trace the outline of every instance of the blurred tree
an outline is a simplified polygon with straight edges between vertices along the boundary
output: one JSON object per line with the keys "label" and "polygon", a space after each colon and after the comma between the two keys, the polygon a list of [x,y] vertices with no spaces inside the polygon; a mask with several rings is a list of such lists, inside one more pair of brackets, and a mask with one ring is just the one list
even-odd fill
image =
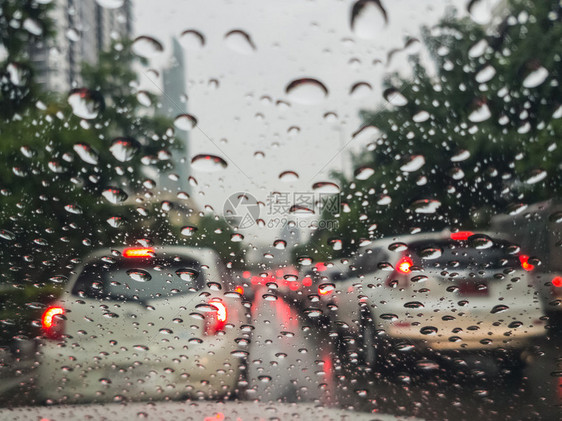
{"label": "blurred tree", "polygon": [[[557,143],[562,133],[561,90],[560,86],[562,47],[561,5],[549,0],[512,0],[503,11],[505,18],[497,28],[479,26],[468,18],[460,19],[450,16],[435,27],[423,31],[423,39],[437,70],[436,75],[425,68],[417,57],[412,57],[413,79],[405,80],[393,75],[386,80],[384,95],[387,106],[361,113],[365,126],[375,126],[379,134],[367,150],[352,157],[356,170],[356,178],[349,179],[340,173],[333,176],[340,181],[342,201],[349,206],[339,214],[323,213],[323,219],[338,221],[336,230],[318,230],[309,243],[296,250],[297,255],[309,254],[324,260],[340,255],[347,255],[364,242],[383,236],[426,230],[439,230],[445,227],[484,227],[492,214],[500,212],[519,212],[525,204],[560,195],[562,187],[562,150]],[[327,242],[334,237],[343,240],[342,252],[334,252]],[[360,168],[371,168],[375,173],[363,181]]]}

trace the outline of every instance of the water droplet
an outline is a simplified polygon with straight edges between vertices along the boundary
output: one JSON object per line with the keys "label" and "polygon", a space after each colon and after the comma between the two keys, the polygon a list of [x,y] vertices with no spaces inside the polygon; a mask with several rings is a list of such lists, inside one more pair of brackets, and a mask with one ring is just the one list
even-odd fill
{"label": "water droplet", "polygon": [[318,103],[324,99],[328,94],[328,90],[325,85],[316,79],[308,78],[303,78],[292,81],[286,88],[286,93],[291,101],[302,104],[309,105]]}
{"label": "water droplet", "polygon": [[297,173],[293,171],[284,171],[279,175],[279,179],[284,182],[292,182],[298,180],[299,177]]}
{"label": "water droplet", "polygon": [[159,41],[154,38],[147,36],[138,36],[133,42],[132,47],[132,51],[139,56],[150,59],[159,55],[164,51],[163,45]]}
{"label": "water droplet", "polygon": [[359,389],[355,391],[356,394],[361,397],[365,397],[368,396],[368,391],[365,389]]}
{"label": "water droplet", "polygon": [[496,72],[495,68],[491,65],[487,65],[478,72],[475,76],[475,80],[479,83],[485,83],[492,79],[495,76]]}
{"label": "water droplet", "polygon": [[191,162],[192,168],[198,171],[211,172],[218,171],[223,169],[227,167],[227,162],[222,158],[217,156],[205,154],[201,154],[192,158]]}
{"label": "water droplet", "polygon": [[283,240],[275,240],[273,244],[273,246],[277,249],[278,249],[282,250],[286,248],[287,242]]}
{"label": "water droplet", "polygon": [[8,241],[15,239],[15,234],[12,232],[8,230],[2,229],[0,229],[0,238],[1,238]]}
{"label": "water droplet", "polygon": [[354,3],[351,12],[351,29],[358,38],[369,39],[373,39],[380,35],[381,28],[388,23],[388,15],[380,0],[359,0]]}
{"label": "water droplet", "polygon": [[118,188],[114,187],[108,187],[102,191],[102,196],[109,202],[113,204],[117,204],[125,201],[128,197],[128,195],[122,190]]}
{"label": "water droplet", "polygon": [[454,179],[455,180],[460,180],[464,178],[465,174],[463,170],[461,168],[457,167],[453,167],[449,172],[450,177]]}
{"label": "water droplet", "polygon": [[37,152],[33,149],[26,145],[20,147],[20,152],[27,158],[31,158],[35,156],[36,156]]}
{"label": "water droplet", "polygon": [[67,100],[72,109],[73,114],[80,118],[87,119],[93,119],[97,117],[100,112],[104,109],[105,104],[102,96],[99,92],[90,90],[86,88],[79,88],[71,90]]}
{"label": "water droplet", "polygon": [[423,303],[422,303],[418,301],[412,301],[404,304],[404,307],[407,308],[422,308],[424,307]]}
{"label": "water droplet", "polygon": [[443,253],[442,249],[438,248],[429,247],[422,250],[419,252],[421,258],[427,260],[435,259],[441,257],[442,253]]}
{"label": "water droplet", "polygon": [[490,312],[490,313],[494,314],[502,312],[509,310],[509,307],[506,305],[497,305],[495,306],[494,306]]}
{"label": "water droplet", "polygon": [[298,260],[299,264],[303,265],[304,266],[310,266],[312,263],[312,259],[309,257],[300,257]]}
{"label": "water droplet", "polygon": [[74,214],[82,214],[83,212],[82,208],[80,206],[72,204],[68,204],[70,205],[65,205],[65,207],[64,207],[67,212]]}
{"label": "water droplet", "polygon": [[438,332],[438,328],[431,326],[425,326],[420,329],[420,333],[421,333],[425,335],[433,335],[437,333]]}
{"label": "water droplet", "polygon": [[528,74],[523,81],[523,86],[527,88],[534,88],[541,85],[545,81],[549,74],[548,70],[541,66],[534,70]]}
{"label": "water droplet", "polygon": [[424,156],[420,155],[414,155],[403,165],[400,168],[401,171],[408,172],[414,172],[418,170],[425,164],[425,160]]}
{"label": "water droplet", "polygon": [[197,231],[197,227],[193,226],[183,226],[180,231],[182,235],[190,237],[191,236]]}
{"label": "water droplet", "polygon": [[133,347],[135,350],[142,351],[148,351],[149,349],[149,347],[144,345],[133,345]]}
{"label": "water droplet", "polygon": [[248,55],[253,53],[256,48],[249,34],[240,30],[232,30],[225,35],[225,43],[228,48],[233,51],[242,54]]}
{"label": "water droplet", "polygon": [[329,239],[328,242],[328,244],[332,246],[333,250],[341,250],[343,246],[343,244],[342,240],[338,239]]}
{"label": "water droplet", "polygon": [[340,192],[340,188],[337,184],[330,182],[318,182],[312,185],[313,190],[317,192],[317,193],[326,194],[336,194]]}
{"label": "water droplet", "polygon": [[354,99],[361,99],[366,97],[372,93],[372,87],[369,83],[365,82],[358,82],[353,85],[350,90],[350,97]]}
{"label": "water droplet", "polygon": [[478,249],[484,249],[491,248],[494,244],[492,239],[488,236],[483,234],[477,234],[470,236],[468,240],[469,246]]}
{"label": "water droplet", "polygon": [[471,154],[470,153],[468,150],[460,150],[460,151],[455,154],[455,155],[451,157],[451,161],[454,162],[460,162],[465,160],[469,158]]}
{"label": "water droplet", "polygon": [[142,105],[145,107],[149,107],[152,105],[152,101],[150,95],[147,91],[142,90],[137,92],[137,101]]}
{"label": "water droplet", "polygon": [[125,0],[96,0],[96,3],[102,7],[108,9],[114,9],[119,8],[123,6]]}
{"label": "water droplet", "polygon": [[176,269],[176,273],[180,278],[181,279],[186,282],[193,282],[199,276],[199,272],[194,269],[188,268],[182,268],[177,270]]}
{"label": "water droplet", "polygon": [[231,241],[234,242],[239,242],[243,241],[244,237],[242,234],[239,233],[235,233],[231,235]]}
{"label": "water droplet", "polygon": [[525,183],[530,184],[534,184],[544,180],[545,179],[547,175],[546,171],[539,169],[538,169],[531,171],[531,172],[529,176],[525,181]]}
{"label": "water droplet", "polygon": [[406,251],[408,248],[407,244],[400,242],[397,242],[393,243],[388,246],[388,250],[396,252],[399,252]]}
{"label": "water droplet", "polygon": [[18,63],[9,63],[6,67],[6,69],[10,82],[16,86],[22,87],[26,85],[28,81],[30,74],[29,69]]}
{"label": "water droplet", "polygon": [[395,88],[388,88],[383,92],[383,96],[387,102],[388,102],[392,105],[397,106],[405,106],[408,102],[408,101],[404,95],[399,91]]}
{"label": "water droplet", "polygon": [[151,280],[152,278],[150,274],[146,271],[139,269],[131,269],[127,271],[127,273],[130,278],[138,282],[147,282]]}
{"label": "water droplet", "polygon": [[124,218],[119,216],[114,216],[107,219],[107,223],[112,227],[114,228],[118,228],[122,226],[124,223]]}
{"label": "water droplet", "polygon": [[468,119],[472,122],[477,123],[482,122],[490,118],[491,114],[490,110],[488,106],[485,102],[483,102],[469,114]]}
{"label": "water droplet", "polygon": [[485,52],[488,45],[487,41],[484,38],[473,45],[468,51],[469,57],[474,58],[480,57]]}
{"label": "water droplet", "polygon": [[121,162],[125,162],[131,160],[140,148],[140,144],[134,139],[130,138],[115,138],[112,143],[109,149],[112,154],[115,158]]}
{"label": "water droplet", "polygon": [[74,150],[83,161],[87,163],[95,165],[99,162],[99,157],[97,153],[87,144],[82,143],[78,143],[73,146]]}
{"label": "water droplet", "polygon": [[557,223],[561,223],[562,221],[562,211],[561,211],[553,213],[549,217],[549,221],[552,222]]}
{"label": "water droplet", "polygon": [[174,121],[174,126],[179,129],[185,131],[189,131],[193,129],[197,124],[197,119],[193,116],[189,114],[181,114],[177,116],[176,117]]}
{"label": "water droplet", "polygon": [[331,283],[324,283],[319,285],[318,290],[321,295],[325,295],[334,291],[335,289],[335,284]]}
{"label": "water droplet", "polygon": [[382,320],[394,321],[398,320],[398,316],[396,314],[388,313],[384,313],[379,316]]}
{"label": "water droplet", "polygon": [[411,209],[415,211],[413,212],[426,214],[435,213],[440,206],[441,206],[441,202],[433,199],[422,199],[414,202],[411,206]]}
{"label": "water droplet", "polygon": [[354,175],[355,173],[355,178],[358,180],[366,180],[372,176],[375,172],[373,168],[367,167],[361,167],[357,169],[356,169]]}
{"label": "water droplet", "polygon": [[423,110],[415,114],[412,118],[413,121],[417,123],[421,123],[426,121],[430,118],[430,114],[427,111]]}
{"label": "water droplet", "polygon": [[307,216],[311,216],[315,214],[314,210],[302,205],[292,205],[289,210],[289,213],[297,216],[301,216],[305,217]]}
{"label": "water droplet", "polygon": [[189,29],[182,32],[179,38],[180,44],[185,48],[189,50],[197,50],[202,48],[205,44],[205,37],[201,33],[193,29]]}
{"label": "water droplet", "polygon": [[40,36],[43,34],[43,30],[42,26],[39,22],[35,20],[30,18],[26,18],[23,23],[23,28],[32,34],[36,36]]}

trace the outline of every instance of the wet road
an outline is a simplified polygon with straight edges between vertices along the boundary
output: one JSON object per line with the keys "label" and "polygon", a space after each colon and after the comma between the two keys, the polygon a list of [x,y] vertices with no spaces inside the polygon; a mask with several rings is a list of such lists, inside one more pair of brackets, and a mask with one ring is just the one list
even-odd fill
{"label": "wet road", "polygon": [[[502,374],[491,358],[464,354],[462,363],[435,357],[430,360],[434,363],[402,367],[392,372],[377,373],[356,365],[342,365],[326,327],[316,318],[306,315],[280,298],[270,301],[257,291],[251,310],[254,328],[249,349],[246,379],[248,383],[243,398],[262,401],[299,402],[312,402],[365,412],[410,415],[430,420],[470,420],[476,418],[487,420],[560,420],[562,415],[562,330],[553,333],[536,345],[539,352],[519,376]],[[27,405],[34,401],[30,362],[23,361],[19,370],[14,362],[10,371],[1,372],[3,380],[0,389],[0,405],[5,406]]]}

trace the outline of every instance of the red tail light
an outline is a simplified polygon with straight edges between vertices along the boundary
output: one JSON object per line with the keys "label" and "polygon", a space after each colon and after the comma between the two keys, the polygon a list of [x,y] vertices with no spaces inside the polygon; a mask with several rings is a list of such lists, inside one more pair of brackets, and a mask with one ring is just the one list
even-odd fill
{"label": "red tail light", "polygon": [[61,339],[64,333],[64,316],[63,318],[65,312],[63,308],[58,306],[51,306],[45,310],[42,316],[41,323],[43,331],[44,336],[49,339]]}
{"label": "red tail light", "polygon": [[217,310],[206,313],[205,324],[205,333],[208,335],[213,335],[220,331],[224,330],[224,328],[227,322],[228,315],[227,308],[225,304],[219,301],[212,301],[208,304]]}
{"label": "red tail light", "polygon": [[451,232],[450,238],[453,240],[466,240],[475,233],[471,232],[472,231],[458,231],[460,232],[452,233]]}
{"label": "red tail light", "polygon": [[153,257],[154,255],[154,249],[152,248],[129,248],[124,250],[123,255],[124,257],[131,258],[140,258]]}
{"label": "red tail light", "polygon": [[413,264],[412,260],[409,257],[405,256],[400,260],[396,266],[396,270],[401,273],[406,274],[411,272],[411,268]]}
{"label": "red tail light", "polygon": [[553,286],[558,288],[562,287],[562,278],[561,276],[557,276],[553,278],[552,281],[551,280]]}
{"label": "red tail light", "polygon": [[531,271],[536,267],[528,262],[529,258],[529,256],[525,255],[520,255],[519,258],[522,268],[527,271]]}

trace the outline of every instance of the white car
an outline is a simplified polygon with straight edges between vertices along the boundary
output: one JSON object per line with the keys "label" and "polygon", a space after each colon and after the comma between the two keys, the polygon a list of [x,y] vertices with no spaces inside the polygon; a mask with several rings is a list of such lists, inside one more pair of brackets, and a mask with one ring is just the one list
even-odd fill
{"label": "white car", "polygon": [[393,366],[394,361],[419,351],[445,352],[452,351],[490,351],[497,353],[506,366],[520,365],[524,360],[524,351],[539,337],[545,335],[545,318],[540,298],[519,247],[504,240],[470,232],[451,233],[447,231],[439,233],[410,235],[377,241],[360,251],[348,271],[346,280],[336,284],[336,293],[332,295],[333,305],[337,307],[333,320],[342,335],[357,338],[359,354],[368,365],[380,364]]}
{"label": "white car", "polygon": [[104,250],[93,253],[76,269],[59,300],[45,310],[42,319],[43,339],[40,345],[38,366],[35,373],[36,391],[39,398],[47,402],[112,401],[169,397],[218,397],[230,394],[237,388],[245,354],[244,346],[248,341],[245,326],[245,312],[240,295],[231,284],[226,268],[213,250],[163,246],[152,248],[130,248],[122,250]]}

